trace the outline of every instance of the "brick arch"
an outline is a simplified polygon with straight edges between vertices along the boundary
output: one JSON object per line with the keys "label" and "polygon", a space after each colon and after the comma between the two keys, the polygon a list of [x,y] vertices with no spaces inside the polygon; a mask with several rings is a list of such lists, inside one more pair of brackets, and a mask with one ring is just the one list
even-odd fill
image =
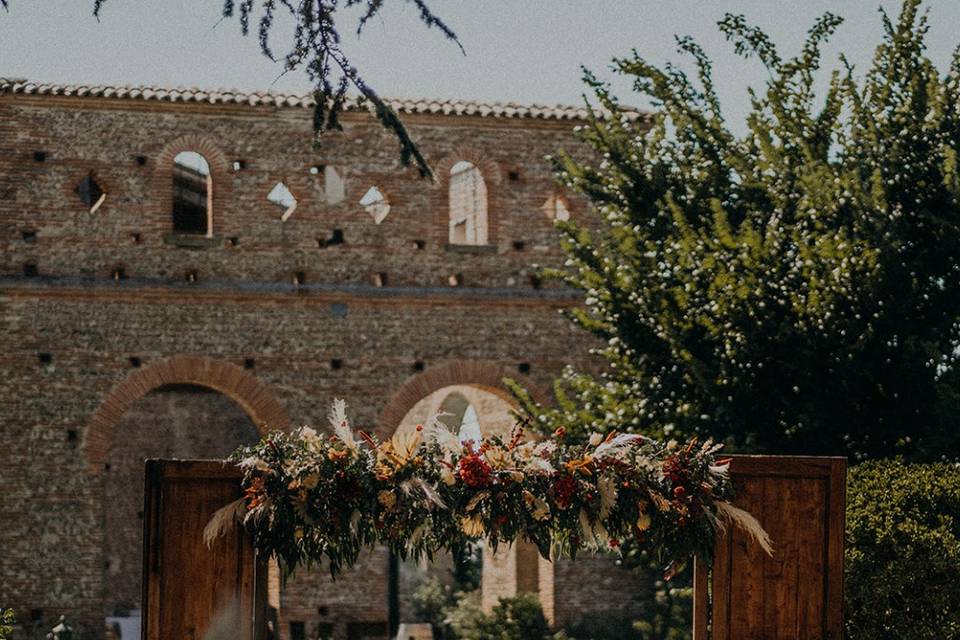
{"label": "brick arch", "polygon": [[212,389],[225,395],[235,402],[245,411],[261,434],[276,430],[287,430],[290,424],[289,417],[269,386],[255,378],[242,368],[224,361],[192,356],[175,356],[137,370],[115,385],[103,401],[88,423],[84,440],[84,453],[90,474],[97,475],[102,471],[112,439],[123,416],[136,401],[154,389],[171,384],[191,384]]}
{"label": "brick arch", "polygon": [[469,148],[460,148],[439,160],[435,167],[435,193],[434,206],[437,213],[436,223],[437,231],[441,244],[445,244],[448,238],[450,173],[453,166],[460,161],[470,162],[480,170],[487,190],[487,212],[488,244],[496,245],[499,238],[499,221],[501,209],[501,189],[502,177],[499,163],[485,153]]}
{"label": "brick arch", "polygon": [[430,368],[410,378],[392,395],[381,413],[378,426],[381,433],[392,433],[415,404],[432,393],[445,387],[459,385],[477,387],[494,394],[516,407],[516,402],[503,383],[504,378],[512,378],[525,387],[536,401],[543,403],[547,402],[547,395],[542,388],[524,376],[516,373],[514,369],[500,363],[489,361],[468,360],[447,362]]}
{"label": "brick arch", "polygon": [[180,152],[193,151],[202,155],[209,165],[212,185],[210,203],[213,214],[212,219],[213,223],[212,234],[223,233],[223,208],[219,204],[229,200],[232,187],[229,177],[229,163],[225,154],[216,143],[206,136],[197,134],[187,134],[169,142],[160,152],[156,159],[151,185],[151,189],[156,198],[157,214],[165,219],[168,226],[172,231],[172,180],[174,159]]}

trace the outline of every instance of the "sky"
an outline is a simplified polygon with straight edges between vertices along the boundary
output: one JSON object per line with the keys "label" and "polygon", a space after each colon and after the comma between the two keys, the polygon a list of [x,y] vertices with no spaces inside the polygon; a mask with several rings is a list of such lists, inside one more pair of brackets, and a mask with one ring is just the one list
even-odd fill
{"label": "sky", "polygon": [[[715,77],[728,122],[742,121],[748,107],[746,87],[762,85],[766,74],[758,61],[738,59],[715,26],[725,12],[741,13],[768,32],[786,56],[797,52],[814,20],[828,9],[846,18],[825,53],[825,67],[833,68],[841,51],[861,70],[866,67],[881,36],[880,5],[895,16],[901,3],[897,0],[526,0],[427,0],[432,9],[457,32],[466,55],[436,30],[428,30],[418,21],[415,6],[407,0],[388,0],[380,18],[369,24],[362,35],[356,35],[356,10],[342,16],[343,47],[369,84],[385,97],[434,98],[549,104],[582,104],[581,64],[611,81],[624,103],[643,108],[649,104],[631,92],[630,84],[610,72],[610,59],[636,51],[653,63],[677,60],[673,34],[694,36],[715,62]],[[99,22],[92,17],[92,0],[9,0],[9,11],[0,11],[0,77],[24,77],[34,81],[76,84],[142,84],[306,93],[311,86],[302,71],[281,76],[282,67],[261,55],[255,34],[243,38],[237,18],[220,21],[223,0],[107,0]],[[960,39],[960,3],[956,0],[927,0],[932,25],[928,37],[929,55],[943,71]],[[274,50],[282,55],[289,24],[274,33]]]}

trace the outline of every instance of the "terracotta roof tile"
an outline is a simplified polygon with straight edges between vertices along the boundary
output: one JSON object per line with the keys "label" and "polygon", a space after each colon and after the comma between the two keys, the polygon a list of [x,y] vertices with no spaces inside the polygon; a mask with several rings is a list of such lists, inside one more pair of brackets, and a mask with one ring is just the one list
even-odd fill
{"label": "terracotta roof tile", "polygon": [[[301,95],[264,92],[242,92],[227,90],[205,90],[197,88],[169,88],[146,86],[65,85],[38,83],[22,79],[0,78],[0,94],[47,95],[56,95],[136,100],[222,104],[274,105],[293,108],[312,108],[315,104],[312,94]],[[514,103],[480,102],[457,100],[434,100],[386,99],[387,103],[400,114],[434,114],[479,116],[489,118],[560,120],[585,120],[589,114],[585,108],[568,106],[522,105]],[[650,114],[640,111],[631,111],[631,119],[646,119]],[[356,110],[362,108],[355,103],[350,103],[347,110]]]}

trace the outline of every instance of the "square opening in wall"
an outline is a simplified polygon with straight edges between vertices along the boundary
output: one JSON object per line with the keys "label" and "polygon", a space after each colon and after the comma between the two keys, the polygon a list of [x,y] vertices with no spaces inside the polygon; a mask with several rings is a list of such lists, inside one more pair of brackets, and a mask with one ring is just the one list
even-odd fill
{"label": "square opening in wall", "polygon": [[46,152],[42,151],[34,151],[33,156],[34,161],[39,162],[45,162],[47,157]]}
{"label": "square opening in wall", "polygon": [[36,231],[29,230],[27,231],[21,231],[21,238],[24,243],[31,244],[35,244],[37,235]]}
{"label": "square opening in wall", "polygon": [[39,274],[38,266],[35,263],[30,262],[23,264],[23,272],[24,276],[29,277],[37,277]]}

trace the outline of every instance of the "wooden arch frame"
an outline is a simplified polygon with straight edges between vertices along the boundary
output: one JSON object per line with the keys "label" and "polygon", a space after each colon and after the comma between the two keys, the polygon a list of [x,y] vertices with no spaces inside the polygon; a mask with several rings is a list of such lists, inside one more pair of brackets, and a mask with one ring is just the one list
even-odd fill
{"label": "wooden arch frame", "polygon": [[114,386],[88,422],[83,445],[83,450],[89,473],[97,477],[104,468],[111,441],[123,416],[136,401],[154,389],[171,384],[191,384],[212,389],[225,395],[238,404],[251,419],[260,434],[264,435],[274,430],[288,430],[290,422],[288,415],[269,386],[255,378],[239,366],[219,360],[194,356],[175,356],[135,371]]}

